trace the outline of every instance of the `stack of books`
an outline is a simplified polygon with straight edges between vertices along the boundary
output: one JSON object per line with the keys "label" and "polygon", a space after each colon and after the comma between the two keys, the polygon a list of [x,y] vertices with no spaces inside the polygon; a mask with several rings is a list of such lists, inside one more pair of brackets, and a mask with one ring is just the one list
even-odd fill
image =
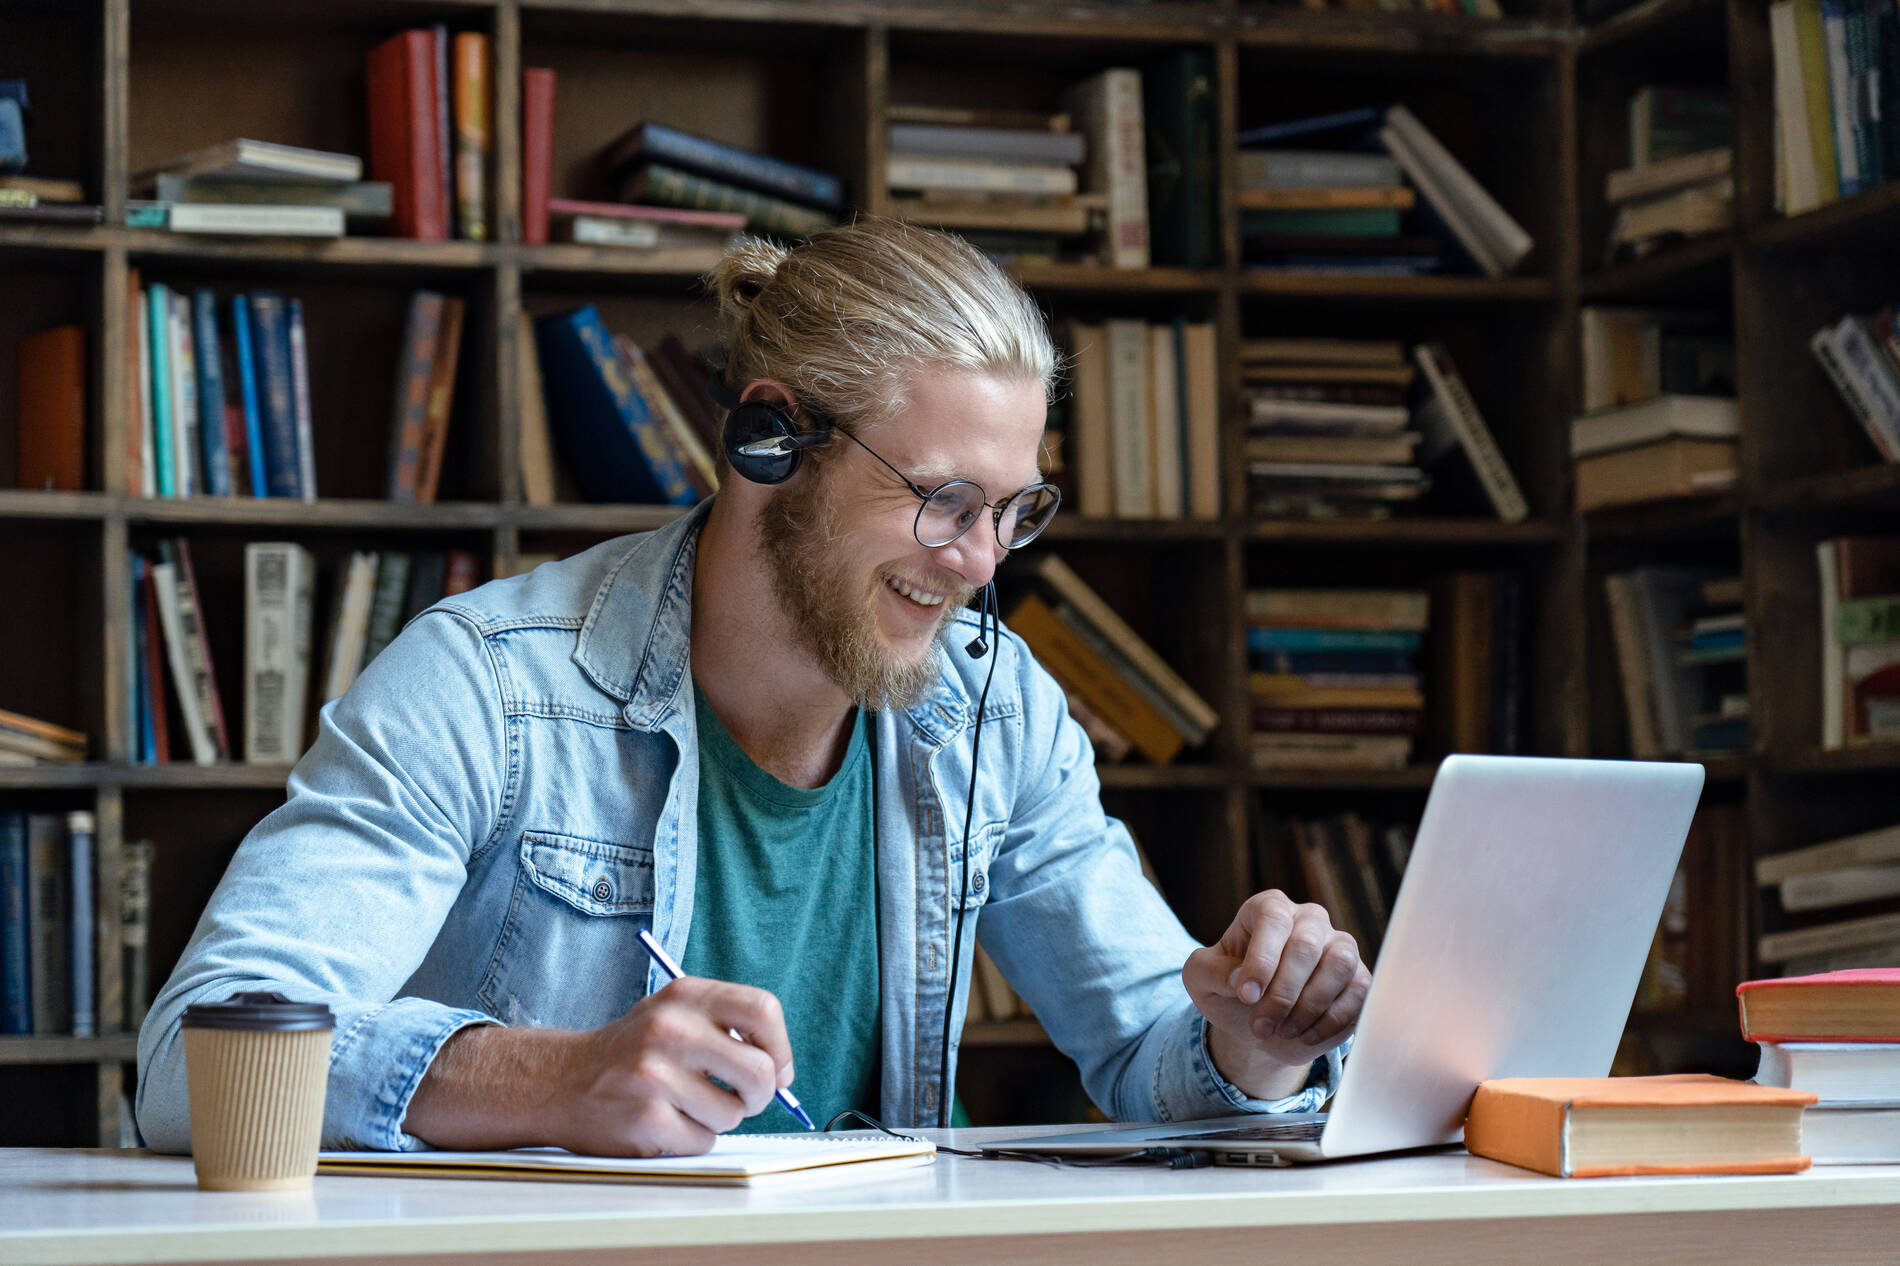
{"label": "stack of books", "polygon": [[1074,129],[1072,114],[988,109],[892,105],[887,112],[888,155],[885,174],[891,214],[956,232],[987,253],[1018,258],[1056,259],[1078,238],[1086,237],[1106,219],[1106,193],[1081,194],[1078,170],[1088,155],[1088,137]]}
{"label": "stack of books", "polygon": [[1664,86],[1646,86],[1633,94],[1629,107],[1629,166],[1607,174],[1605,190],[1606,202],[1615,209],[1605,253],[1606,260],[1642,258],[1674,240],[1724,230],[1732,223],[1734,194],[1731,103],[1727,94]]}
{"label": "stack of books", "polygon": [[102,208],[86,203],[84,188],[78,181],[26,173],[30,165],[27,137],[30,101],[28,80],[17,78],[0,78],[0,222],[95,224],[102,218]]}
{"label": "stack of books", "polygon": [[1746,751],[1749,744],[1749,708],[1746,680],[1746,636],[1740,578],[1712,569],[1651,565],[1607,576],[1604,585],[1615,654],[1629,726],[1632,756],[1643,759],[1685,755],[1718,755]]}
{"label": "stack of books", "polygon": [[1665,310],[1591,306],[1580,309],[1583,412],[1572,421],[1570,448],[1575,467],[1577,508],[1586,511],[1639,502],[1722,491],[1733,485],[1738,467],[1739,410],[1734,397],[1733,342],[1706,313]]}
{"label": "stack of books", "polygon": [[0,812],[0,1035],[85,1036],[118,1028],[117,999],[100,999],[97,990],[94,876],[96,825],[93,812]]}
{"label": "stack of books", "polygon": [[472,241],[490,237],[485,173],[490,149],[490,56],[486,35],[470,32],[453,34],[440,24],[398,33],[370,52],[367,65],[369,166],[372,179],[392,186],[389,231],[397,236],[438,241],[454,236]]}
{"label": "stack of books", "polygon": [[1420,434],[1411,428],[1412,410],[1406,405],[1415,373],[1400,342],[1317,338],[1255,338],[1242,343],[1242,378],[1249,409],[1246,455],[1251,510],[1268,517],[1368,517],[1388,514],[1392,506],[1418,500],[1432,485],[1416,460]]}
{"label": "stack of books", "polygon": [[1818,0],[1775,0],[1768,9],[1774,73],[1776,207],[1791,216],[1853,195],[1900,175],[1900,119],[1893,107],[1892,56],[1900,37],[1890,14],[1877,6]]}
{"label": "stack of books", "polygon": [[1900,538],[1852,536],[1820,541],[1816,547],[1820,626],[1822,746],[1828,750],[1867,743],[1900,741]]}
{"label": "stack of books", "polygon": [[1809,347],[1883,459],[1890,462],[1900,461],[1900,319],[1891,305],[1866,316],[1850,314],[1812,334]]}
{"label": "stack of books", "polygon": [[[317,564],[307,549],[289,542],[252,542],[244,552],[245,600],[242,757],[253,764],[290,764],[301,755],[310,738],[306,722],[317,706],[344,693],[360,671],[413,617],[442,598],[479,584],[479,562],[471,551],[356,551],[335,579],[333,612],[322,659],[313,657],[313,617]],[[126,700],[135,764],[158,764],[185,757],[202,766],[238,758],[239,748],[220,684],[202,586],[186,539],[159,540],[154,557],[134,553],[130,567],[132,622],[127,650],[131,667]]]}
{"label": "stack of books", "polygon": [[1407,107],[1397,104],[1388,108],[1368,107],[1254,128],[1239,135],[1243,255],[1250,265],[1277,271],[1315,271],[1397,275],[1437,272],[1449,265],[1499,278],[1517,269],[1534,249],[1531,237]]}
{"label": "stack of books", "polygon": [[361,157],[239,137],[169,159],[133,177],[133,190],[143,196],[127,201],[127,227],[166,229],[175,232],[245,235],[338,237],[349,227],[372,232],[390,223],[399,199],[386,178],[364,182]]}
{"label": "stack of books", "polygon": [[84,733],[12,711],[0,710],[0,766],[48,763],[71,764],[85,761],[88,740]]}
{"label": "stack of books", "polygon": [[1334,926],[1352,935],[1366,963],[1376,959],[1412,848],[1415,825],[1401,822],[1376,823],[1353,811],[1325,818],[1264,818],[1262,844],[1282,856],[1296,856],[1308,899],[1326,908]]}
{"label": "stack of books", "polygon": [[1816,1164],[1900,1164],[1900,967],[1747,981],[1738,986],[1743,1037],[1760,1045],[1761,1061],[1754,1080],[1761,1085],[1789,1088],[1816,1096],[1802,1114],[1802,1147]]}
{"label": "stack of books", "polygon": [[834,175],[773,157],[757,154],[650,120],[634,125],[605,150],[601,164],[608,186],[616,191],[619,202],[742,215],[750,231],[785,238],[803,238],[836,222],[843,205],[843,183]]}
{"label": "stack of books", "polygon": [[1756,861],[1754,873],[1758,885],[1775,891],[1790,927],[1763,936],[1758,947],[1762,961],[1778,964],[1790,974],[1801,975],[1852,968],[1900,965],[1900,914],[1892,913],[1892,899],[1900,896],[1900,825],[1893,825],[1762,857]]}
{"label": "stack of books", "polygon": [[707,371],[674,340],[663,341],[652,354],[608,329],[598,309],[590,305],[535,321],[523,348],[539,353],[523,363],[523,474],[530,503],[543,504],[555,497],[555,454],[584,497],[591,501],[691,505],[718,488],[712,452],[719,421],[707,389]]}
{"label": "stack of books", "polygon": [[1417,659],[1428,624],[1429,595],[1416,590],[1257,590],[1247,594],[1246,611],[1252,715],[1251,747],[1256,765],[1264,769],[1399,769],[1408,764],[1423,724],[1425,701]]}
{"label": "stack of books", "polygon": [[730,212],[681,210],[677,208],[550,198],[546,210],[552,221],[554,240],[579,244],[609,246],[638,253],[652,265],[685,272],[710,272],[745,227],[745,216]]}
{"label": "stack of books", "polygon": [[1184,747],[1202,745],[1219,723],[1218,712],[1177,673],[1085,582],[1055,554],[1039,553],[1030,567],[1030,588],[1012,608],[1007,622],[1066,693],[1074,716],[1090,736],[1099,757],[1112,760],[1131,751],[1157,765],[1169,764]]}
{"label": "stack of books", "polygon": [[1217,519],[1220,512],[1219,380],[1215,326],[1202,322],[1151,323],[1137,318],[1114,318],[1098,323],[1069,322],[1062,337],[1071,352],[1072,400],[1065,426],[1066,464],[1073,468],[1077,510],[1086,517],[1145,519]]}

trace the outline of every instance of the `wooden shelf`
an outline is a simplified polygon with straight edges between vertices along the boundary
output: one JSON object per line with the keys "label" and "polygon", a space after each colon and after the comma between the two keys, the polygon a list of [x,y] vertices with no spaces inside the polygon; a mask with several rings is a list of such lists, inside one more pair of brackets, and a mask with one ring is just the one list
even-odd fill
{"label": "wooden shelf", "polygon": [[100,1037],[42,1036],[0,1038],[0,1066],[36,1064],[89,1064],[133,1062],[137,1059],[137,1034],[114,1034]]}
{"label": "wooden shelf", "polygon": [[1811,251],[1861,251],[1892,253],[1900,244],[1900,181],[1893,181],[1849,198],[1798,215],[1765,221],[1748,229],[1744,238],[1750,246]]}
{"label": "wooden shelf", "polygon": [[1580,283],[1582,298],[1592,301],[1642,297],[1654,293],[1704,287],[1716,289],[1728,286],[1732,254],[1737,236],[1731,232],[1712,234],[1693,239],[1641,260],[1615,264],[1584,276]]}
{"label": "wooden shelf", "polygon": [[102,493],[0,490],[0,518],[21,519],[97,521],[103,519],[114,507],[117,499]]}
{"label": "wooden shelf", "polygon": [[1251,772],[1249,783],[1256,789],[1291,790],[1427,790],[1435,778],[1436,763],[1410,766],[1399,770],[1268,770],[1256,768]]}
{"label": "wooden shelf", "polygon": [[32,766],[0,767],[0,790],[96,790],[103,787],[152,790],[283,790],[291,765],[257,765],[234,762],[205,766],[186,761],[149,765],[95,762],[76,764],[44,763]]}
{"label": "wooden shelf", "polygon": [[1893,770],[1900,771],[1900,742],[1871,743],[1840,749],[1810,749],[1786,753],[1770,753],[1761,759],[1771,772],[1791,774],[1847,774]]}
{"label": "wooden shelf", "polygon": [[1493,519],[1416,517],[1375,520],[1253,520],[1247,527],[1247,539],[1257,542],[1302,542],[1316,544],[1422,547],[1457,546],[1534,546],[1555,543],[1563,538],[1567,527],[1560,520],[1530,519],[1513,525]]}
{"label": "wooden shelf", "polygon": [[1172,519],[1105,519],[1058,513],[1036,543],[1066,541],[1087,542],[1146,541],[1217,542],[1226,538],[1227,530],[1221,523],[1207,520]]}
{"label": "wooden shelf", "polygon": [[1647,38],[1680,23],[1699,22],[1719,23],[1723,16],[1723,0],[1646,0],[1614,15],[1583,31],[1578,47],[1582,54],[1597,53],[1631,41]]}
{"label": "wooden shelf", "polygon": [[1825,511],[1883,502],[1900,496],[1900,464],[1883,464],[1799,479],[1767,488],[1753,498],[1753,503],[1763,509],[1793,511]]}
{"label": "wooden shelf", "polygon": [[1028,289],[1057,294],[1092,295],[1213,295],[1224,285],[1224,274],[1218,271],[1176,268],[1124,269],[1084,264],[1023,264],[1009,270]]}
{"label": "wooden shelf", "polygon": [[288,498],[204,497],[181,499],[124,498],[124,513],[129,522],[168,525],[229,527],[288,527],[302,529],[384,529],[414,531],[464,531],[490,529],[506,521],[508,510],[498,504],[475,502],[451,502],[422,505],[376,500],[331,499],[308,502]]}
{"label": "wooden shelf", "polygon": [[827,0],[791,5],[753,0],[522,0],[524,15],[563,13],[686,20],[719,24],[842,26],[878,26],[892,29],[964,35],[1015,36],[1162,44],[1212,38],[1224,23],[1221,6],[1213,3],[1168,3],[1133,5],[1088,2],[1066,5],[1043,2],[1015,3],[981,0],[968,4],[839,3]]}
{"label": "wooden shelf", "polygon": [[1136,764],[1097,764],[1097,774],[1104,790],[1143,790],[1220,789],[1229,785],[1231,779],[1226,767],[1201,765],[1173,765],[1164,767]]}
{"label": "wooden shelf", "polygon": [[1741,498],[1733,491],[1611,507],[1584,515],[1581,521],[1588,540],[1608,542],[1739,533]]}
{"label": "wooden shelf", "polygon": [[1540,302],[1555,298],[1555,282],[1545,277],[1493,278],[1452,276],[1372,277],[1324,273],[1279,273],[1243,270],[1238,284],[1242,295],[1267,295],[1316,298],[1449,302]]}
{"label": "wooden shelf", "polygon": [[1238,39],[1243,48],[1285,48],[1402,54],[1423,52],[1482,57],[1517,58],[1545,58],[1568,46],[1574,38],[1569,31],[1536,19],[1483,19],[1434,13],[1418,14],[1383,12],[1313,11],[1248,0],[1241,0]]}

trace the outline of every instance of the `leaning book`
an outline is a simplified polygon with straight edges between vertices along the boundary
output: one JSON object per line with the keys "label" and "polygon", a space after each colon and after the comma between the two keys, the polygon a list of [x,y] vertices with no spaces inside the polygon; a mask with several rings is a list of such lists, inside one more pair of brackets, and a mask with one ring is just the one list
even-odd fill
{"label": "leaning book", "polygon": [[325,1151],[319,1154],[319,1172],[359,1175],[596,1182],[743,1185],[780,1176],[811,1173],[864,1175],[866,1163],[889,1163],[889,1168],[928,1165],[934,1160],[935,1144],[917,1139],[855,1133],[718,1135],[711,1150],[701,1155],[646,1158],[584,1156],[553,1147],[479,1152],[430,1151],[412,1152]]}

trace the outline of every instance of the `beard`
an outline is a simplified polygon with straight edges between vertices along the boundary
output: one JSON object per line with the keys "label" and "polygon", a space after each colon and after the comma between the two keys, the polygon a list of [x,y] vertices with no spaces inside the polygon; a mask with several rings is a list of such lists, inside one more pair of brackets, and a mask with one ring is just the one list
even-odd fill
{"label": "beard", "polygon": [[854,577],[847,562],[845,531],[825,469],[811,469],[800,487],[780,489],[761,509],[756,524],[759,548],[767,559],[774,596],[791,623],[796,643],[818,661],[828,678],[858,706],[877,711],[903,710],[916,704],[940,674],[939,643],[944,630],[974,591],[965,586],[946,598],[938,625],[925,651],[915,659],[903,659],[886,648],[879,637],[876,605],[884,577]]}

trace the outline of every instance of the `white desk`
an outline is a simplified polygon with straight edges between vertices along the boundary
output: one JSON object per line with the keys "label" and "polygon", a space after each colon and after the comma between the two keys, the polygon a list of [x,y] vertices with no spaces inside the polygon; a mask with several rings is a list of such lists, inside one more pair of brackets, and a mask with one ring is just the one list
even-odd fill
{"label": "white desk", "polygon": [[[848,1179],[808,1179],[746,1189],[319,1176],[308,1194],[199,1193],[188,1159],[119,1151],[0,1149],[0,1264],[381,1259],[405,1264],[633,1263],[843,1266],[861,1262],[1179,1266],[1218,1259],[1240,1263],[1537,1263],[1892,1263],[1900,1259],[1900,1167],[1827,1167],[1798,1176],[1560,1181],[1452,1152],[1278,1170],[1066,1171],[1030,1164],[941,1157],[930,1167]],[[958,1147],[1023,1130],[931,1132]]]}

